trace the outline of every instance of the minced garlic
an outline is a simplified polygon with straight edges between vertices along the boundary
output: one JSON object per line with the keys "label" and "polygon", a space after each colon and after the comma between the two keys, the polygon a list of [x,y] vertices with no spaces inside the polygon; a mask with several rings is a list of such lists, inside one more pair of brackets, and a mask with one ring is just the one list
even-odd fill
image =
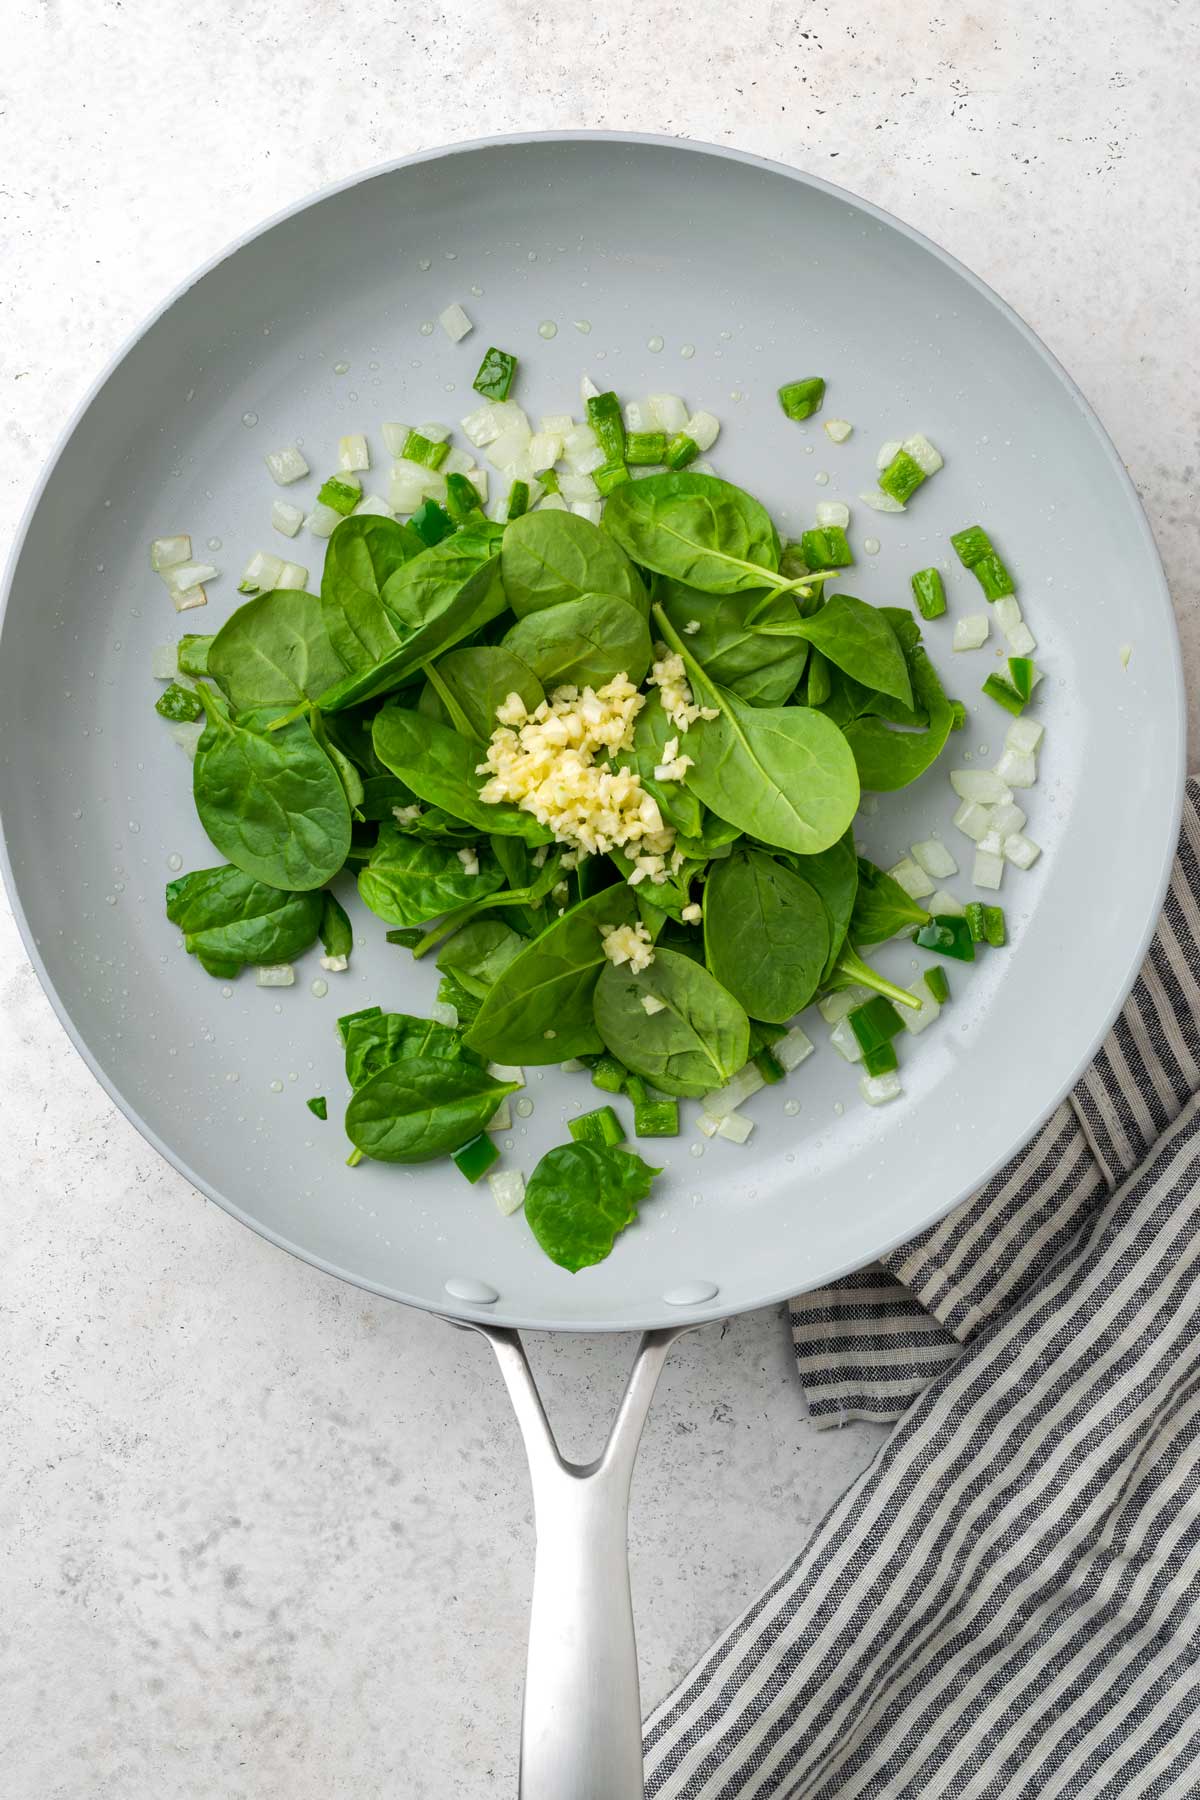
{"label": "minced garlic", "polygon": [[697,719],[713,720],[719,716],[717,709],[697,706],[688,682],[683,658],[676,652],[671,652],[666,645],[659,644],[655,646],[656,659],[647,678],[649,684],[658,686],[663,707],[680,732],[686,732]]}
{"label": "minced garlic", "polygon": [[661,762],[654,769],[654,778],[661,780],[682,781],[687,769],[693,766],[693,760],[689,755],[679,753],[678,736],[669,740],[663,747]]}
{"label": "minced garlic", "polygon": [[647,928],[642,922],[632,925],[600,926],[604,952],[608,960],[617,967],[628,962],[631,972],[637,973],[649,966],[654,958],[654,947]]}
{"label": "minced garlic", "polygon": [[478,773],[487,776],[479,797],[488,804],[514,803],[550,829],[558,841],[590,854],[631,847],[661,856],[671,852],[675,833],[664,823],[655,798],[642,789],[638,774],[595,759],[632,746],[634,721],[645,700],[623,672],[598,690],[561,687],[529,713],[518,694],[510,694],[496,713],[498,724]]}

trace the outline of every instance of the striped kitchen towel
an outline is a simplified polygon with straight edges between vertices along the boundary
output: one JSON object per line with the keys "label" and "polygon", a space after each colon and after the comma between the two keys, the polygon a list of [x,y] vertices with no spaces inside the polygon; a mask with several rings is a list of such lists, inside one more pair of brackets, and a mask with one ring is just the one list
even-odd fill
{"label": "striped kitchen towel", "polygon": [[1007,1800],[1167,1800],[1200,1794],[1200,784],[1189,782],[1178,854],[1160,928],[1125,1009],[1089,1072],[1026,1149],[967,1204],[879,1265],[792,1303],[796,1357],[814,1418],[829,1426],[853,1417],[896,1422],[875,1460],[835,1505],[799,1555],[646,1722],[647,1794],[699,1800]]}

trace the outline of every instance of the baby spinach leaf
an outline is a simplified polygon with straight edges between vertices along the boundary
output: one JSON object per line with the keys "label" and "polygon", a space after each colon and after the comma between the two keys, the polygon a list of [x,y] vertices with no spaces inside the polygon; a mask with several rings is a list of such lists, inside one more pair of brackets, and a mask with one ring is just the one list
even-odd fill
{"label": "baby spinach leaf", "polygon": [[518,1090],[520,1083],[496,1081],[481,1068],[466,1061],[423,1056],[405,1056],[374,1073],[353,1095],[346,1113],[346,1132],[357,1149],[376,1160],[406,1163],[422,1162],[452,1151],[483,1131],[503,1098]]}
{"label": "baby spinach leaf", "polygon": [[511,522],[504,533],[500,569],[511,609],[518,618],[592,593],[619,597],[646,616],[649,604],[645,587],[627,555],[600,528],[580,516],[556,510],[532,511]]}
{"label": "baby spinach leaf", "polygon": [[763,572],[778,571],[780,550],[779,539],[767,511],[746,492],[714,477],[683,471],[648,477],[621,485],[607,500],[603,522],[604,528],[635,562],[662,575],[672,576],[707,593],[745,593],[764,587]]}
{"label": "baby spinach leaf", "polygon": [[[440,543],[397,571],[387,583],[387,594],[395,594],[403,609],[390,614],[399,642],[372,664],[344,678],[319,697],[322,711],[334,713],[393,691],[415,675],[423,665],[472,634],[507,609],[499,574],[499,556],[494,552],[481,562],[475,555],[459,559],[444,558],[434,571],[426,570],[418,579],[407,572],[446,548]],[[445,542],[455,544],[463,533]],[[424,619],[414,617],[424,607]]]}
{"label": "baby spinach leaf", "polygon": [[714,864],[705,888],[704,937],[708,969],[751,1016],[772,1023],[784,1023],[812,1000],[826,969],[830,950],[829,920],[820,896],[809,883],[761,850],[739,847],[726,859]]}
{"label": "baby spinach leaf", "polygon": [[[655,798],[665,823],[691,838],[699,838],[703,828],[703,809],[700,802],[683,782],[657,779],[654,768],[662,765],[665,746],[673,738],[680,739],[678,728],[663,708],[659,690],[654,688],[635,719],[632,748],[618,752],[612,759],[614,767],[636,771],[643,788]],[[683,737],[679,747],[686,751],[688,742]]]}
{"label": "baby spinach leaf", "polygon": [[638,1206],[648,1195],[655,1176],[662,1173],[634,1153],[607,1146],[573,1143],[553,1148],[542,1157],[526,1187],[525,1216],[537,1241],[550,1260],[573,1273],[602,1261],[610,1254],[617,1235],[636,1219]]}
{"label": "baby spinach leaf", "polygon": [[864,716],[847,725],[845,737],[854,757],[862,787],[875,791],[893,791],[912,783],[932,765],[946,744],[955,716],[927,652],[918,644],[909,654],[915,701],[928,714],[929,724],[925,731],[895,730],[881,719]]}
{"label": "baby spinach leaf", "polygon": [[777,623],[761,620],[752,629],[764,637],[789,637],[803,639],[818,649],[825,657],[855,681],[876,692],[892,696],[906,706],[912,705],[912,692],[904,652],[894,630],[882,611],[848,594],[839,593],[830,597],[816,614],[802,618],[792,607],[791,618]]}
{"label": "baby spinach leaf", "polygon": [[389,925],[417,926],[502,887],[503,873],[485,851],[479,851],[480,873],[468,875],[453,845],[431,843],[402,834],[394,824],[383,823],[368,865],[358,873],[358,891],[368,907]]}
{"label": "baby spinach leaf", "polygon": [[[605,1047],[624,1064],[663,1091],[673,1095],[698,1096],[724,1083],[745,1063],[748,1054],[749,1024],[745,1010],[706,968],[671,950],[657,949],[652,964],[636,974],[607,962],[596,985],[594,1000],[595,1024]],[[662,1010],[649,1014],[641,1002],[649,995],[664,1003]]]}
{"label": "baby spinach leaf", "polygon": [[[798,640],[791,643],[763,636],[743,622],[748,600],[756,596],[709,595],[675,580],[657,577],[652,591],[678,632],[685,635],[689,650],[712,679],[755,706],[781,706],[789,699],[801,678],[808,653],[807,644]],[[760,614],[760,624],[766,628],[797,620],[795,605],[782,595]],[[691,622],[699,623],[699,631],[686,634],[685,629]]]}
{"label": "baby spinach leaf", "polygon": [[315,740],[328,757],[338,776],[353,816],[361,820],[363,816],[360,809],[365,795],[365,787],[360,771],[352,759],[343,753],[339,746],[331,740],[326,728],[325,717],[313,703],[309,709],[309,721]]}
{"label": "baby spinach leaf", "polygon": [[260,706],[293,707],[308,697],[314,698],[343,676],[345,669],[327,634],[319,599],[303,591],[279,589],[267,592],[239,607],[216,634],[208,652],[208,671],[237,711]]}
{"label": "baby spinach leaf", "polygon": [[649,669],[652,649],[645,618],[625,601],[601,595],[585,595],[522,618],[504,635],[503,646],[526,663],[548,693],[563,685],[601,687],[624,671],[635,685],[640,684]]}
{"label": "baby spinach leaf", "polygon": [[475,771],[480,758],[479,747],[432,718],[392,704],[382,709],[376,718],[373,735],[375,749],[385,765],[393,770],[420,798],[487,834],[514,835],[533,845],[549,842],[552,835],[530,814],[508,804],[491,805],[480,800],[481,777]]}
{"label": "baby spinach leaf", "polygon": [[542,1064],[596,1052],[604,1047],[592,1015],[592,997],[605,958],[600,926],[634,923],[638,915],[633,891],[623,884],[602,890],[568,910],[510,962],[489,993],[478,1018],[467,1035],[468,1045],[495,1061]]}
{"label": "baby spinach leaf", "polygon": [[388,774],[366,778],[363,784],[363,797],[359,804],[359,811],[364,821],[392,821],[395,808],[404,808],[414,803],[412,791],[396,776]]}
{"label": "baby spinach leaf", "polygon": [[889,875],[864,857],[858,859],[858,889],[849,930],[850,937],[855,945],[868,945],[886,941],[900,932],[928,922],[931,914]]}
{"label": "baby spinach leaf", "polygon": [[353,948],[353,930],[348,914],[332,892],[325,890],[322,895],[322,909],[319,933],[326,955],[331,957],[342,956],[349,958]]}
{"label": "baby spinach leaf", "polygon": [[826,972],[831,969],[849,929],[858,885],[858,865],[852,830],[848,829],[843,837],[818,855],[788,858],[792,869],[818,892],[826,911],[830,929],[830,950]]}
{"label": "baby spinach leaf", "polygon": [[209,975],[229,979],[245,965],[273,964],[293,961],[316,941],[322,915],[323,896],[317,891],[287,892],[257,880],[231,864],[191,872],[166,884],[166,917],[183,931],[187,953],[195,955]]}
{"label": "baby spinach leaf", "polygon": [[[496,710],[515,692],[530,713],[545,697],[540,681],[526,663],[505,647],[480,645],[454,649],[438,659],[435,671],[463,712],[473,735],[486,745],[497,726]],[[420,696],[418,710],[444,723],[449,723],[446,707],[432,683],[427,683]]]}
{"label": "baby spinach leaf", "polygon": [[832,723],[810,707],[754,708],[710,681],[670,624],[661,605],[654,604],[654,618],[670,646],[683,656],[698,702],[718,708],[717,719],[697,721],[688,733],[688,753],[695,759],[686,783],[710,810],[739,829],[769,845],[808,854],[822,850],[844,833],[856,811],[859,797],[858,780],[846,739]]}
{"label": "baby spinach leaf", "polygon": [[232,862],[254,878],[279,888],[300,891],[322,887],[344,864],[351,842],[350,809],[339,777],[302,718],[273,731],[267,730],[268,712],[250,713],[235,721],[223,712],[210,690],[198,688],[209,718],[193,766],[193,794],[200,820],[212,842]]}
{"label": "baby spinach leaf", "polygon": [[444,974],[450,974],[469,993],[482,1001],[507,968],[526,947],[526,942],[502,920],[481,918],[468,924],[445,945],[437,956],[437,968]]}
{"label": "baby spinach leaf", "polygon": [[349,1016],[340,1026],[345,1050],[346,1076],[352,1088],[357,1089],[382,1069],[407,1058],[435,1058],[447,1061],[463,1061],[478,1067],[482,1066],[479,1058],[464,1045],[461,1032],[437,1022],[401,1013],[375,1012]]}
{"label": "baby spinach leaf", "polygon": [[[328,541],[321,585],[321,607],[328,635],[345,668],[357,673],[370,668],[397,646],[399,636],[382,603],[381,594],[389,578],[407,561],[422,554],[426,546],[411,527],[382,517],[368,515],[348,517],[336,526]],[[332,676],[327,687],[340,677]]]}
{"label": "baby spinach leaf", "polygon": [[401,635],[417,631],[445,610],[447,600],[484,569],[491,571],[499,587],[499,551],[491,535],[468,529],[457,531],[396,568],[385,583],[381,592],[382,603]]}

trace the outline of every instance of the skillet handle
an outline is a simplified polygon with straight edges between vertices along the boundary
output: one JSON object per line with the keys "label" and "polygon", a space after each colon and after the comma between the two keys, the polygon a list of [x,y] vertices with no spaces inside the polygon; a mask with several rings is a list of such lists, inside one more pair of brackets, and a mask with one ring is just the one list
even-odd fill
{"label": "skillet handle", "polygon": [[657,1380],[679,1327],[644,1334],[606,1446],[594,1463],[570,1464],[559,1452],[518,1332],[479,1326],[495,1351],[526,1445],[533,1493],[537,1542],[522,1728],[519,1800],[644,1800],[639,1680],[627,1558],[627,1518],[630,1483],[640,1438]]}

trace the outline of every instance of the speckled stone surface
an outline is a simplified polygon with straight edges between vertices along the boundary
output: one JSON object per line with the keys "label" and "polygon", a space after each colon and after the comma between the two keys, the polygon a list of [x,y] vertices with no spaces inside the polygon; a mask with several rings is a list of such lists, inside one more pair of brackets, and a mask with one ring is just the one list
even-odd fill
{"label": "speckled stone surface", "polygon": [[[384,1800],[474,1800],[512,1793],[532,1527],[520,1447],[484,1345],[429,1318],[371,1301],[269,1249],[191,1191],[115,1112],[73,1052],[35,983],[6,910],[0,916],[0,1181],[5,1199],[0,1311],[6,1390],[0,1417],[0,1762],[11,1800]],[[412,148],[499,131],[581,126],[654,130],[735,144],[808,167],[902,214],[995,284],[1064,360],[1110,429],[1145,498],[1172,584],[1190,673],[1200,674],[1194,265],[1196,11],[1168,0],[1069,0],[1040,22],[1015,0],[973,12],[916,4],[744,5],[738,12],[613,0],[598,16],[514,0],[442,12],[391,0],[245,0],[234,10],[203,0],[46,0],[6,14],[0,74],[0,543],[7,544],[39,465],[86,385],[154,302],[229,239],[318,185]],[[634,1493],[633,1562],[647,1701],[658,1696],[784,1560],[879,1441],[863,1427],[820,1437],[806,1426],[780,1319],[768,1312],[694,1335],[675,1350],[648,1431]],[[627,1341],[554,1340],[533,1348],[568,1449],[584,1450],[611,1406],[632,1349]]]}

